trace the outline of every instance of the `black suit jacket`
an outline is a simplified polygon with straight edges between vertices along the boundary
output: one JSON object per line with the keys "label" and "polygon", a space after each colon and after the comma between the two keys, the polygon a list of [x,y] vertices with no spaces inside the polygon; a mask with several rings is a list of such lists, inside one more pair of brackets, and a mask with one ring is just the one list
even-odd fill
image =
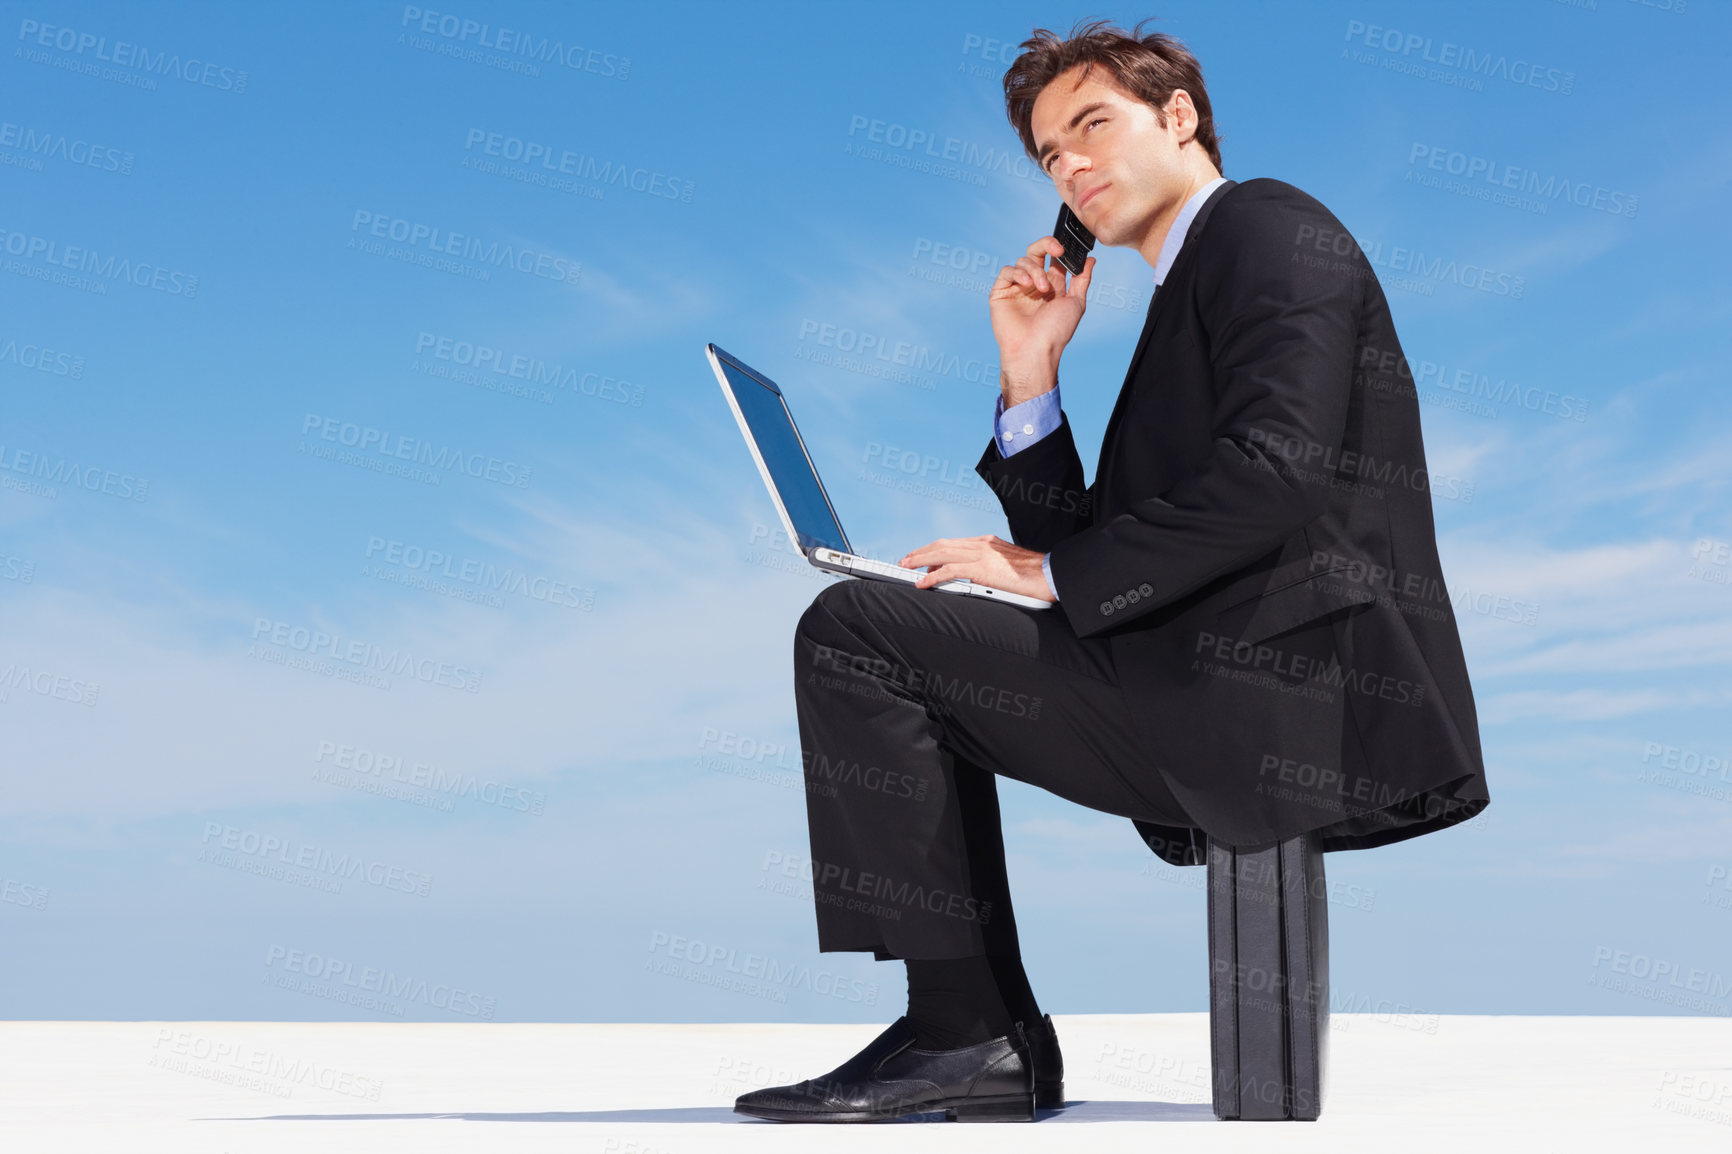
{"label": "black suit jacket", "polygon": [[1086,485],[1067,415],[1054,432],[1008,458],[990,443],[976,470],[998,494],[1016,544],[1049,553],[1060,608],[1079,637],[1108,637],[1122,684],[1152,758],[1195,824],[1187,828],[1136,824],[1153,849],[1171,862],[1200,862],[1202,838],[1251,847],[1319,829],[1325,849],[1362,848],[1415,836],[1472,817],[1488,802],[1472,691],[1437,552],[1417,397],[1380,284],[1348,232],[1318,200],[1279,180],[1223,183],[1202,206],[1153,301],[1102,442],[1094,483]]}

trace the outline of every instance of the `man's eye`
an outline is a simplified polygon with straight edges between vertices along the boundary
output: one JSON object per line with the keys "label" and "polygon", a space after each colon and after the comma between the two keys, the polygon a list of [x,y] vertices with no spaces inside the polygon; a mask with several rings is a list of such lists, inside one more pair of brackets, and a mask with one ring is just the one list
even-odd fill
{"label": "man's eye", "polygon": [[[1045,161],[1044,171],[1050,175],[1051,169],[1054,162],[1058,157],[1058,153],[1056,152]],[[1103,117],[1088,121],[1085,125],[1085,132],[1096,124],[1102,123],[1107,119]]]}

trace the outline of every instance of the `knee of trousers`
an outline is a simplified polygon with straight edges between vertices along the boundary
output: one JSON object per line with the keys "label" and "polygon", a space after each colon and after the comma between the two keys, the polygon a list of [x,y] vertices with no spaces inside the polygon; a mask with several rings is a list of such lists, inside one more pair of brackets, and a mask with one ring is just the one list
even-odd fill
{"label": "knee of trousers", "polygon": [[797,668],[811,662],[845,665],[858,661],[870,662],[880,656],[861,639],[860,632],[850,627],[861,618],[862,611],[874,597],[873,582],[861,580],[840,580],[820,590],[797,623],[795,634],[794,657]]}

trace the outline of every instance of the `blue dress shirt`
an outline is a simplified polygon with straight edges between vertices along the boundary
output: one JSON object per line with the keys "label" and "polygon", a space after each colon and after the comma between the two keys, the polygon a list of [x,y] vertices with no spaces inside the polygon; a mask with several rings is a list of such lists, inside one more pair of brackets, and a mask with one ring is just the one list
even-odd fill
{"label": "blue dress shirt", "polygon": [[[1054,388],[1006,410],[1002,393],[997,398],[994,421],[994,441],[1003,457],[1007,457],[1027,447],[1056,429],[1060,423],[1060,401],[1058,384],[1055,379]],[[1158,254],[1153,277],[1157,292],[1183,246],[1189,227],[1205,201],[1226,179],[1219,176],[1206,184],[1189,198],[1169,229]],[[1059,598],[1051,573],[1049,553],[1042,559],[1042,570],[1055,601]]]}

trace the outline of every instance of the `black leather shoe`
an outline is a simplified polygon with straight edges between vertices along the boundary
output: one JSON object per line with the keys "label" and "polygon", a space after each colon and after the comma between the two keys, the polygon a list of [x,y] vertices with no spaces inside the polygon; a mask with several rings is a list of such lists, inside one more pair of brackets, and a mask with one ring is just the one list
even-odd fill
{"label": "black leather shoe", "polygon": [[1062,1109],[1065,1104],[1063,1085],[1063,1059],[1050,1014],[1044,1014],[1040,1022],[1030,1026],[1023,1022],[1029,1047],[1034,1081],[1035,1104],[1038,1109]]}
{"label": "black leather shoe", "polygon": [[882,1121],[910,1114],[944,1111],[950,1121],[1033,1121],[1035,1112],[1032,1071],[1027,1036],[1018,1022],[1012,1035],[957,1049],[937,1051],[914,1048],[915,1035],[905,1016],[897,1019],[864,1049],[828,1074],[791,1085],[754,1090],[736,1098],[735,1112],[776,1121],[837,1122]]}

